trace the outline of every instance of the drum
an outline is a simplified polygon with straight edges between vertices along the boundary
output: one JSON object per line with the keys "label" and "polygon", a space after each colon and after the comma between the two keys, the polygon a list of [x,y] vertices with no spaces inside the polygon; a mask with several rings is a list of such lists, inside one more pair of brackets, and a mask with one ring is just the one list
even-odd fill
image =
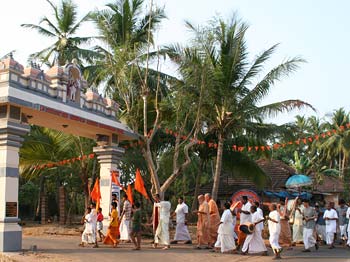
{"label": "drum", "polygon": [[252,234],[254,231],[255,225],[253,223],[247,222],[239,226],[239,230],[246,234]]}

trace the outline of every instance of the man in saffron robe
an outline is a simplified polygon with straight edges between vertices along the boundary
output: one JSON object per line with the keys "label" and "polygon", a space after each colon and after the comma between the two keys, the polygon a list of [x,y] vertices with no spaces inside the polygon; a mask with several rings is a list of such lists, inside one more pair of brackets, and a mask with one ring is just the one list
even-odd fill
{"label": "man in saffron robe", "polygon": [[197,227],[197,249],[201,249],[201,245],[206,245],[206,248],[210,248],[210,235],[209,208],[208,204],[205,200],[205,199],[204,195],[199,195],[198,198],[199,207],[198,211],[194,211],[196,212],[198,216]]}
{"label": "man in saffron robe", "polygon": [[112,202],[112,209],[110,217],[110,222],[105,238],[103,242],[105,244],[110,244],[114,246],[112,247],[117,247],[117,246],[119,242],[117,239],[117,238],[119,234],[118,211],[117,213],[116,207],[117,209],[117,204],[114,202]]}
{"label": "man in saffron robe", "polygon": [[209,210],[210,220],[209,224],[210,224],[210,244],[213,248],[216,242],[218,234],[218,230],[220,222],[220,216],[216,202],[212,199],[210,194],[208,193],[206,194],[205,195],[205,200],[208,204]]}
{"label": "man in saffron robe", "polygon": [[277,212],[278,210],[280,216],[280,220],[281,232],[279,238],[279,243],[283,246],[285,246],[292,250],[292,237],[291,230],[289,222],[289,212],[288,208],[286,204],[288,200],[289,199],[286,200],[282,198],[279,205],[277,205]]}

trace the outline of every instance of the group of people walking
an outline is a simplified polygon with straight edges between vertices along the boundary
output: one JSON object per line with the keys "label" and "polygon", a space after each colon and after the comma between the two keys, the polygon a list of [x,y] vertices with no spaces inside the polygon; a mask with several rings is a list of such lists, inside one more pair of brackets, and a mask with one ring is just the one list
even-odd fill
{"label": "group of people walking", "polygon": [[[267,255],[267,248],[262,236],[265,225],[268,230],[269,242],[276,259],[281,259],[282,246],[291,249],[294,244],[304,243],[304,252],[311,252],[312,247],[317,251],[322,240],[332,249],[334,245],[337,231],[340,235],[339,239],[350,247],[350,227],[348,222],[350,215],[350,207],[346,206],[344,200],[339,200],[339,206],[336,210],[333,202],[329,202],[326,209],[323,202],[317,203],[314,208],[310,206],[309,200],[295,199],[291,208],[288,208],[288,199],[281,199],[280,203],[270,203],[269,212],[264,215],[259,203],[249,201],[247,196],[243,196],[240,202],[234,205],[228,201],[224,204],[221,219],[217,203],[212,199],[210,194],[198,196],[199,209],[192,212],[198,215],[196,232],[197,242],[196,249],[209,249],[213,252],[251,254]],[[110,212],[110,221],[106,236],[102,232],[102,223],[103,217],[101,209],[97,210],[94,204],[89,207],[84,217],[85,229],[83,233],[81,246],[91,243],[97,248],[97,235],[103,244],[110,244],[116,247],[120,241],[133,242],[137,251],[141,249],[141,217],[140,203],[136,203],[132,206],[125,194],[123,198],[123,207],[119,219],[116,201],[112,202],[112,208]],[[166,196],[162,201],[159,195],[155,195],[152,216],[152,224],[154,237],[153,248],[157,248],[161,245],[163,249],[169,249],[171,244],[176,244],[181,241],[186,244],[192,244],[192,239],[187,224],[189,210],[182,197],[178,197],[178,203],[175,211],[171,213],[171,204]],[[170,241],[169,229],[170,219],[176,215],[176,228],[173,241]],[[235,231],[237,218],[239,218],[238,230]]]}
{"label": "group of people walking", "polygon": [[[135,246],[134,250],[140,250],[141,246],[141,229],[142,217],[140,208],[141,206],[139,202],[137,202],[132,206],[127,197],[127,195],[124,195],[123,200],[123,208],[119,219],[118,212],[118,204],[115,194],[112,198],[111,209],[109,214],[110,220],[106,235],[103,234],[103,217],[101,208],[100,207],[96,213],[96,204],[92,203],[87,209],[85,216],[82,218],[85,225],[80,246],[84,247],[88,244],[93,244],[93,247],[98,247],[98,242],[103,242],[103,244],[110,245],[117,247],[120,241],[133,242]],[[98,234],[99,240],[96,238]]]}

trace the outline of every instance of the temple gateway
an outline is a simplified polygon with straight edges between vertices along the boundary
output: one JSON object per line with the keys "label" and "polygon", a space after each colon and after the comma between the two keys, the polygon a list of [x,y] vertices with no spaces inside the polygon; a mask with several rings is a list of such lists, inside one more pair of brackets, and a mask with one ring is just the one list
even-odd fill
{"label": "temple gateway", "polygon": [[[79,67],[74,60],[64,67],[54,66],[45,72],[36,65],[32,64],[25,68],[10,55],[7,58],[0,60],[0,252],[17,251],[22,250],[22,231],[19,224],[18,211],[19,149],[23,141],[23,137],[30,129],[31,124],[37,125],[96,140],[98,146],[94,150],[100,165],[101,193],[102,197],[101,206],[104,210],[108,210],[111,200],[111,171],[115,170],[124,152],[124,148],[118,147],[119,141],[136,139],[137,137],[128,127],[117,120],[118,104],[113,100],[101,97],[96,90],[89,87],[87,82],[83,78]],[[106,224],[108,216],[104,218]]]}

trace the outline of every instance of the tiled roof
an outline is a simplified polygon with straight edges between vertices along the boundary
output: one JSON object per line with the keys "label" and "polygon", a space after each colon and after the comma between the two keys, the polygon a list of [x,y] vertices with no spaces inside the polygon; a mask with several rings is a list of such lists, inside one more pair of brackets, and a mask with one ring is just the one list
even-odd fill
{"label": "tiled roof", "polygon": [[336,193],[343,192],[344,190],[344,182],[339,178],[327,176],[325,176],[324,175],[323,180],[320,184],[315,184],[313,188],[313,190],[318,191],[322,193]]}
{"label": "tiled roof", "polygon": [[267,190],[269,190],[276,191],[285,189],[285,185],[286,181],[291,175],[295,174],[295,170],[294,169],[283,162],[279,160],[271,160],[261,159],[256,161],[256,162],[259,166],[271,180],[267,184]]}
{"label": "tiled roof", "polygon": [[[295,170],[283,162],[279,160],[271,160],[261,159],[256,162],[259,166],[266,174],[268,180],[266,184],[266,190],[278,191],[279,190],[284,190],[284,186],[286,181],[288,177],[295,173]],[[248,189],[256,191],[258,190],[257,186],[250,180],[248,178],[231,175],[223,174],[220,179],[219,190],[218,194],[220,199],[231,196],[235,192],[242,189]],[[213,182],[209,182],[201,187],[199,193],[202,194],[207,193],[212,191]]]}

